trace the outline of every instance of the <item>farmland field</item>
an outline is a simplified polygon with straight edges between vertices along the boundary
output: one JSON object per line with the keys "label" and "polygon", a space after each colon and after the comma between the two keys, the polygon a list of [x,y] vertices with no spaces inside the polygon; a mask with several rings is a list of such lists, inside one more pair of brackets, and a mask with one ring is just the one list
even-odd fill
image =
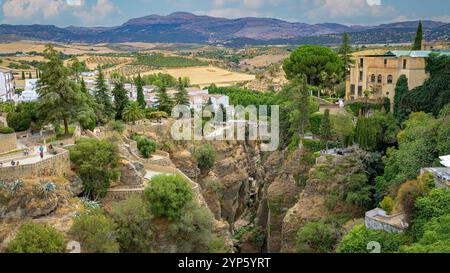
{"label": "farmland field", "polygon": [[157,68],[162,67],[183,67],[204,66],[209,63],[194,59],[174,56],[166,56],[162,54],[151,54],[145,55],[138,56],[136,61],[132,64],[141,65],[153,67]]}

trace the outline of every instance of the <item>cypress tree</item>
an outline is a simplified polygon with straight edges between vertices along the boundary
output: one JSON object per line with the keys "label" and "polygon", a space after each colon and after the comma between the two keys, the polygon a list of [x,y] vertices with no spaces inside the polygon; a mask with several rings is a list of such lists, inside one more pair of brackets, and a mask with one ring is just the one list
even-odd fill
{"label": "cypress tree", "polygon": [[345,32],[342,37],[342,43],[338,51],[339,54],[341,58],[344,63],[344,65],[346,73],[350,72],[349,71],[349,66],[354,63],[354,61],[351,54],[352,48],[350,42],[350,37],[348,33],[346,32]]}
{"label": "cypress tree", "polygon": [[169,96],[167,92],[166,87],[164,84],[165,83],[160,82],[156,96],[157,98],[158,110],[161,111],[165,112],[169,114],[170,114],[173,106],[173,104],[172,100]]}
{"label": "cypress tree", "polygon": [[84,78],[82,78],[80,84],[80,91],[85,94],[88,94],[88,92],[85,81],[84,82]]}
{"label": "cypress tree", "polygon": [[412,45],[412,50],[421,50],[422,48],[423,36],[423,32],[422,21],[419,21],[419,26],[418,24],[417,32],[415,37],[413,47]]}
{"label": "cypress tree", "polygon": [[32,79],[32,74],[33,73],[29,72],[29,79]]}
{"label": "cypress tree", "polygon": [[181,78],[178,79],[178,84],[177,88],[178,92],[175,95],[175,103],[178,105],[190,105],[189,96],[187,91]]}
{"label": "cypress tree", "polygon": [[95,94],[94,96],[97,103],[103,107],[102,111],[103,117],[104,119],[108,119],[112,117],[114,113],[114,111],[110,95],[108,93],[108,88],[105,81],[103,72],[100,66],[98,66],[98,74],[96,79],[95,88]]}
{"label": "cypress tree", "polygon": [[26,72],[22,71],[22,80],[25,80],[26,78],[25,73]]}
{"label": "cypress tree", "polygon": [[405,75],[401,75],[398,80],[395,88],[394,105],[394,116],[399,123],[400,123],[406,119],[407,119],[409,112],[407,108],[407,105],[405,105],[404,100],[405,96],[407,95],[409,91],[408,84],[408,79]]}
{"label": "cypress tree", "polygon": [[127,91],[125,90],[123,82],[119,81],[117,82],[116,82],[112,91],[114,97],[114,101],[116,113],[116,117],[115,115],[116,120],[120,120],[123,119],[123,112],[129,103],[128,97],[127,95]]}
{"label": "cypress tree", "polygon": [[326,146],[327,151],[328,149],[328,143],[331,139],[332,135],[331,130],[330,109],[326,109],[323,117],[321,126],[320,133],[321,140]]}
{"label": "cypress tree", "polygon": [[138,74],[138,76],[135,80],[135,82],[137,90],[137,101],[141,107],[141,108],[145,109],[146,108],[146,104],[144,95],[143,90],[143,82],[140,74]]}

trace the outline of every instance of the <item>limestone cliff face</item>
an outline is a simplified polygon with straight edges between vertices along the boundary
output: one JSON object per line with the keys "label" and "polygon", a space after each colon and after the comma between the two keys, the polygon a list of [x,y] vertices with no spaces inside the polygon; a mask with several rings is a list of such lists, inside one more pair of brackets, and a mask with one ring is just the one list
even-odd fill
{"label": "limestone cliff face", "polygon": [[305,187],[300,193],[298,197],[298,201],[289,209],[282,220],[280,244],[282,252],[295,252],[296,246],[296,233],[302,226],[309,222],[316,222],[335,215],[355,215],[359,213],[359,208],[339,200],[332,206],[328,203],[327,196],[346,184],[346,178],[364,171],[364,166],[358,154],[353,154],[343,157],[323,156],[318,158],[315,165],[309,172]]}

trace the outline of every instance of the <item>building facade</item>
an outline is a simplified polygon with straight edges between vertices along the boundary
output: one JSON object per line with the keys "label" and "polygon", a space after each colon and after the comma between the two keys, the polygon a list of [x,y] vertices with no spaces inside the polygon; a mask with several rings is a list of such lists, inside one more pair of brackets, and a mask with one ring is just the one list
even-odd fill
{"label": "building facade", "polygon": [[7,69],[1,68],[0,69],[0,101],[10,101],[14,100],[15,91],[15,87],[14,82],[13,83],[14,77],[12,71]]}
{"label": "building facade", "polygon": [[[375,54],[373,53],[364,54],[364,52],[354,56],[355,62],[350,68],[350,74],[346,81],[346,101],[356,101],[365,99],[365,90],[369,90],[369,100],[374,101],[382,101],[384,97],[388,97],[393,105],[395,93],[395,87],[400,76],[403,75],[407,76],[410,90],[422,85],[429,76],[426,71],[426,58],[434,51],[390,51],[388,52]],[[450,55],[450,52],[440,52],[440,54]]]}

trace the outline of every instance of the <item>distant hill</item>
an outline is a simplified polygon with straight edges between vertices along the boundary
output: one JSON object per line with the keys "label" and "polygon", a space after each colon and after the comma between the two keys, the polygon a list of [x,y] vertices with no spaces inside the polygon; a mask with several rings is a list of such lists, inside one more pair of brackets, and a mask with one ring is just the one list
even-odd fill
{"label": "distant hill", "polygon": [[[409,42],[414,35],[418,22],[416,21],[400,22],[375,26],[349,26],[333,23],[312,24],[287,22],[282,20],[269,18],[256,18],[252,17],[233,19],[218,18],[209,16],[200,16],[185,12],[177,12],[166,16],[153,15],[132,19],[120,26],[114,27],[98,27],[94,28],[70,26],[65,28],[49,25],[0,25],[0,40],[4,40],[8,37],[64,42],[111,43],[126,42],[198,43],[223,44],[233,46],[248,44],[294,44],[310,42],[325,44],[335,44],[340,42],[340,33],[350,32],[354,43],[392,43]],[[427,40],[438,39],[449,39],[450,29],[448,24],[432,21],[423,21],[424,29]]]}

